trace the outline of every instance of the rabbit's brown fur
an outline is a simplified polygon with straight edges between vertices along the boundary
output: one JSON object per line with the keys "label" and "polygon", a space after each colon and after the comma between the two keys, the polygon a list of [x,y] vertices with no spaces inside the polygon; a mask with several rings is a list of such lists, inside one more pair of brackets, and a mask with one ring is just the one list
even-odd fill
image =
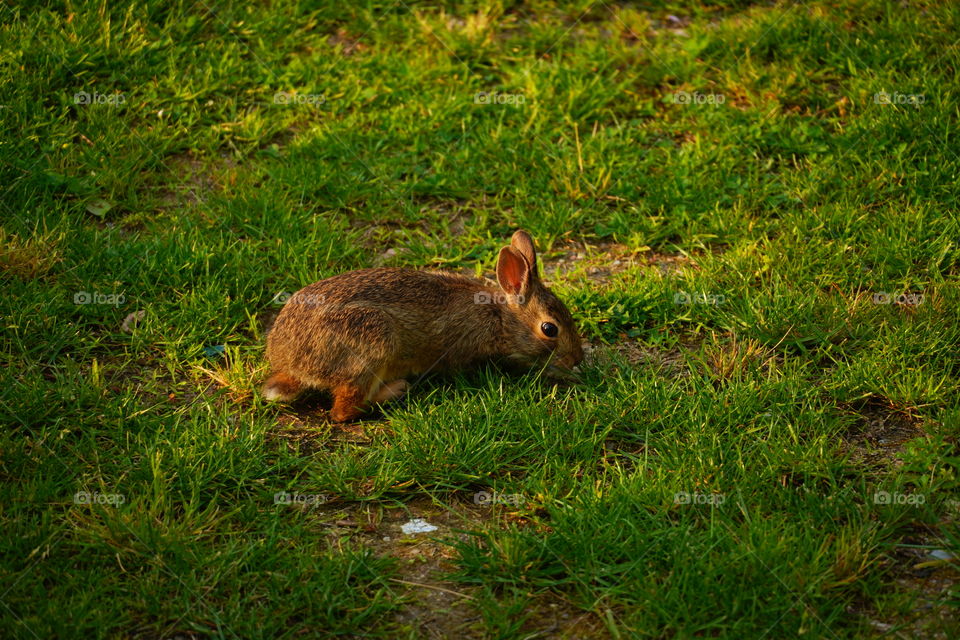
{"label": "rabbit's brown fur", "polygon": [[[267,356],[273,373],[264,385],[264,396],[272,400],[290,400],[305,388],[331,389],[335,401],[330,416],[337,421],[351,420],[362,414],[370,404],[389,400],[403,393],[408,375],[467,367],[486,360],[502,360],[525,366],[547,363],[568,370],[583,360],[581,342],[568,309],[542,284],[537,274],[535,249],[528,233],[516,231],[509,247],[502,248],[497,267],[499,290],[474,279],[450,273],[387,268],[352,271],[311,284],[290,298],[280,313],[267,339]],[[541,328],[546,321],[559,328],[556,337],[548,337]]]}

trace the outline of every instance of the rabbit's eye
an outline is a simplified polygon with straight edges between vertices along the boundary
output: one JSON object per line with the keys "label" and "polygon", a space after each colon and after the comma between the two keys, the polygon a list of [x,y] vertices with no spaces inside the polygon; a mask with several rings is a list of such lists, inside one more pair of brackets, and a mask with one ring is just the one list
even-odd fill
{"label": "rabbit's eye", "polygon": [[549,322],[545,322],[541,324],[540,328],[543,334],[548,337],[553,338],[558,335],[558,327],[554,324]]}

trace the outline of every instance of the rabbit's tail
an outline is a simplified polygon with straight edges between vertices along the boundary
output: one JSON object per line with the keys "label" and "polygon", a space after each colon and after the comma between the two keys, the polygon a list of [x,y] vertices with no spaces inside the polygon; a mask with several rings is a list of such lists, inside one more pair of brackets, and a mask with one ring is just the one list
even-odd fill
{"label": "rabbit's tail", "polygon": [[263,395],[266,400],[271,401],[289,401],[295,398],[304,388],[302,382],[291,376],[282,372],[278,372],[271,375],[266,381],[263,388]]}

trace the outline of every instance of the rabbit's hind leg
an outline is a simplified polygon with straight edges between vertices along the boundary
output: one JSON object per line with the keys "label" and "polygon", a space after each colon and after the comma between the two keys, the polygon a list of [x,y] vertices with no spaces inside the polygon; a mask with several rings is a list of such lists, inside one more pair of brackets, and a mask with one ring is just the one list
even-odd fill
{"label": "rabbit's hind leg", "polygon": [[373,382],[355,380],[335,387],[332,391],[334,398],[334,404],[330,413],[331,419],[338,422],[343,422],[355,419],[361,415],[373,404],[386,402],[403,394],[407,387],[407,380],[399,379],[383,383],[382,378],[375,376]]}
{"label": "rabbit's hind leg", "polygon": [[332,392],[334,399],[334,404],[330,411],[330,418],[336,422],[347,422],[355,419],[362,415],[366,408],[366,398],[369,390],[362,388],[355,383],[347,383],[333,387]]}
{"label": "rabbit's hind leg", "polygon": [[305,388],[301,381],[283,372],[276,372],[269,377],[264,384],[263,389],[263,395],[266,400],[271,401],[279,401],[284,402],[292,400]]}

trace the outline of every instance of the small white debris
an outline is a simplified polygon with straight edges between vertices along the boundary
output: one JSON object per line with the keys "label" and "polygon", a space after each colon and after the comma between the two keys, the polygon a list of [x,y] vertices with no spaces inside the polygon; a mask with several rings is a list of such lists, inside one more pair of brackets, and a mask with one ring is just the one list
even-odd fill
{"label": "small white debris", "polygon": [[425,520],[417,518],[410,521],[402,525],[401,528],[402,532],[407,535],[419,533],[424,533],[437,530],[437,527],[430,524]]}
{"label": "small white debris", "polygon": [[949,552],[939,549],[931,551],[929,555],[933,558],[939,560],[948,561],[954,559],[955,556]]}
{"label": "small white debris", "polygon": [[384,536],[383,539],[384,542],[388,542],[392,540],[391,539],[390,536]]}
{"label": "small white debris", "polygon": [[127,315],[121,326],[121,331],[128,333],[132,333],[134,329],[145,316],[145,310],[139,310]]}

